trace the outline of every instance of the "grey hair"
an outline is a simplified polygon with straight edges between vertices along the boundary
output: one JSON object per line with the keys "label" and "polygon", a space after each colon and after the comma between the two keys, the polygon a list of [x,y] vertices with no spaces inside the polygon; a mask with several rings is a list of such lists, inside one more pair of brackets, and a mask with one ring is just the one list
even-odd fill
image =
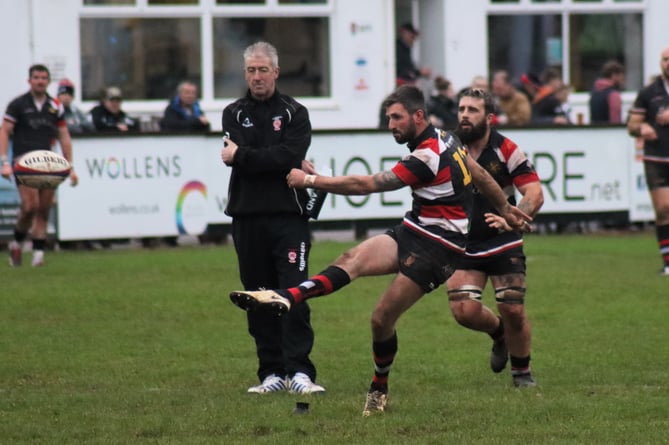
{"label": "grey hair", "polygon": [[272,44],[263,41],[259,41],[247,47],[244,51],[243,55],[244,61],[250,58],[257,53],[260,53],[270,58],[271,62],[274,67],[279,67],[278,57],[278,53],[276,48]]}
{"label": "grey hair", "polygon": [[182,81],[178,84],[177,89],[177,93],[181,93],[182,90],[184,86],[189,85],[191,85],[197,88],[197,85],[194,83],[190,81]]}

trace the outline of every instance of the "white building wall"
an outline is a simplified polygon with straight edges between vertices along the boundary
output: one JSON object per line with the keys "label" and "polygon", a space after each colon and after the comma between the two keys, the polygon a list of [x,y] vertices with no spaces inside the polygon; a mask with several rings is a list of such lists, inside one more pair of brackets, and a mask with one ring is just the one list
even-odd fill
{"label": "white building wall", "polygon": [[[333,0],[331,35],[332,97],[328,99],[302,99],[303,103],[309,107],[314,129],[376,128],[380,101],[394,88],[394,55],[395,35],[394,2],[390,0]],[[53,83],[49,90],[55,94],[57,80],[67,76],[80,86],[79,31],[78,23],[82,0],[0,0],[0,38],[3,43],[3,67],[0,71],[0,112],[4,110],[10,99],[27,90],[28,67],[33,63],[46,63],[52,70]],[[458,89],[468,84],[475,75],[487,75],[487,0],[419,0],[416,21],[422,32],[416,56],[423,65],[430,66],[435,75],[444,74]],[[659,72],[659,54],[669,43],[669,28],[665,25],[669,13],[669,0],[646,0],[644,47],[644,79]],[[203,108],[210,117],[215,130],[220,128],[220,111],[231,100],[214,100],[206,97],[208,83],[203,81]],[[126,101],[123,108],[130,113],[160,115],[166,104],[161,101],[145,102]],[[572,94],[570,102],[575,113],[587,111],[587,94]],[[628,108],[636,92],[628,92],[624,96]],[[83,103],[81,108],[88,109],[94,104]],[[424,83],[426,93],[432,84]],[[356,88],[361,82],[365,88]]]}

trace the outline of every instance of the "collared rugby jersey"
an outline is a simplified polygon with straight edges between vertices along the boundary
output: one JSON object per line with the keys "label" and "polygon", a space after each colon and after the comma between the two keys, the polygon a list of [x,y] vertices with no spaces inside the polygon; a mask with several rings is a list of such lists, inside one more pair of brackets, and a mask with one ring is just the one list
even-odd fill
{"label": "collared rugby jersey", "polygon": [[[493,178],[503,190],[510,204],[516,205],[515,188],[531,182],[540,181],[533,165],[515,143],[501,134],[493,128],[488,143],[478,157],[477,161]],[[485,213],[498,213],[488,200],[474,188],[473,204],[471,218],[471,223],[468,241],[467,254],[475,256],[490,256],[522,245],[522,235],[515,231],[499,233],[497,229],[489,227],[484,218]]]}
{"label": "collared rugby jersey", "polygon": [[64,108],[60,101],[47,95],[41,109],[37,108],[32,94],[29,92],[14,99],[8,106],[4,115],[4,119],[14,124],[14,129],[12,137],[12,153],[14,159],[30,151],[37,150],[51,150],[54,144],[60,127],[66,127],[64,116]]}
{"label": "collared rugby jersey", "polygon": [[466,165],[466,153],[460,141],[453,132],[440,130],[430,125],[427,129],[408,145],[411,152],[391,169],[402,181],[412,189],[412,209],[405,214],[403,224],[415,232],[432,239],[455,251],[464,252],[469,223],[468,214],[472,199],[471,174]]}
{"label": "collared rugby jersey", "polygon": [[644,152],[643,159],[647,161],[664,162],[669,162],[669,126],[665,125],[660,125],[656,123],[657,114],[669,107],[669,94],[662,77],[658,76],[656,80],[649,85],[645,87],[639,92],[637,97],[630,112],[644,115],[644,121],[650,124],[656,131],[658,138],[655,140],[644,140]]}

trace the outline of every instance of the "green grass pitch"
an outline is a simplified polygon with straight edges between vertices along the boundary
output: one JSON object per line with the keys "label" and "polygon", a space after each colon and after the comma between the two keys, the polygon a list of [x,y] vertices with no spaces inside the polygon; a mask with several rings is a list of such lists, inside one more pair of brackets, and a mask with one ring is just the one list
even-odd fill
{"label": "green grass pitch", "polygon": [[[312,356],[319,370],[318,381],[328,389],[326,395],[301,397],[286,393],[261,396],[246,394],[246,387],[256,383],[256,357],[243,312],[230,303],[227,294],[240,286],[233,247],[183,247],[176,249],[47,252],[47,265],[41,269],[0,267],[0,443],[5,444],[604,444],[669,444],[669,278],[656,275],[661,262],[652,233],[593,235],[531,235],[527,237],[528,273],[527,308],[533,328],[533,369],[540,386],[523,390],[513,389],[508,370],[498,375],[488,370],[489,337],[457,326],[451,317],[443,287],[428,295],[401,319],[398,328],[400,350],[390,376],[390,405],[385,415],[362,418],[361,411],[372,372],[369,314],[390,277],[360,279],[333,296],[310,300],[316,342]],[[352,243],[315,242],[309,271],[318,272]],[[310,402],[310,413],[298,416],[291,413],[297,401]],[[493,299],[488,287],[484,299],[489,305]]]}

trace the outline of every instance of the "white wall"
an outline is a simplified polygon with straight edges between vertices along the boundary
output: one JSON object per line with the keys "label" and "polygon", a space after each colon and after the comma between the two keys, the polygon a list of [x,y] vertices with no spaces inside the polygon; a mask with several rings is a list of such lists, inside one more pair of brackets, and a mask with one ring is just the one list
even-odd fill
{"label": "white wall", "polygon": [[[302,99],[303,103],[309,107],[314,129],[359,128],[376,128],[380,101],[394,88],[394,45],[395,39],[394,2],[390,0],[333,0],[334,11],[331,30],[332,99]],[[62,76],[70,77],[76,85],[80,84],[79,38],[78,14],[82,0],[0,0],[0,39],[3,43],[3,67],[0,71],[0,113],[12,98],[28,90],[27,71],[31,63],[46,62],[53,70],[51,92],[55,93],[57,80]],[[419,9],[417,17],[422,33],[419,45],[421,63],[432,68],[434,74],[444,74],[458,88],[468,85],[474,75],[487,74],[487,36],[485,11],[487,0],[422,0],[417,3]],[[669,28],[665,25],[669,13],[669,0],[645,0],[648,7],[644,24],[644,79],[659,72],[659,54],[669,43]],[[162,114],[165,104],[160,101],[144,102],[125,101],[124,109],[133,114]],[[201,102],[216,130],[220,129],[220,112],[230,100],[205,99]],[[574,113],[587,111],[587,94],[575,94],[569,99]],[[626,94],[625,108],[629,107],[635,94]],[[367,89],[355,89],[361,78],[367,84]],[[358,59],[367,62],[364,66],[356,65]],[[431,84],[426,81],[424,90],[429,91]],[[85,103],[83,109],[89,109],[93,103]]]}

